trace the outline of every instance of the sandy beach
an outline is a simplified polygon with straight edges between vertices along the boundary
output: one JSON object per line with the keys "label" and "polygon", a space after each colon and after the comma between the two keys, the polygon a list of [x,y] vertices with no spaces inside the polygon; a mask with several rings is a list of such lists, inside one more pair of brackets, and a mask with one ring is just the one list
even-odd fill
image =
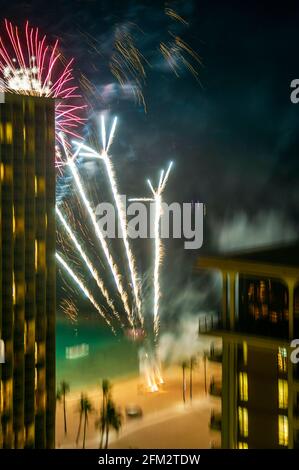
{"label": "sandy beach", "polygon": [[[123,416],[123,424],[118,436],[114,432],[110,432],[109,448],[207,448],[220,445],[220,433],[209,430],[209,422],[211,409],[219,410],[221,406],[220,398],[215,398],[205,394],[204,381],[204,370],[202,362],[194,368],[192,401],[190,400],[189,377],[189,370],[186,371],[187,382],[186,399],[184,404],[182,396],[182,368],[178,366],[173,366],[163,371],[164,383],[156,393],[146,390],[141,378],[137,377],[113,381],[112,395]],[[79,419],[78,404],[81,390],[72,390],[67,396],[66,404],[67,408],[67,423],[68,429],[67,436],[64,435],[63,418],[63,409],[61,404],[57,403],[56,448],[76,448],[75,442],[78,429]],[[87,394],[94,408],[93,413],[89,417],[86,440],[86,448],[98,448],[100,440],[99,431],[95,429],[95,421],[100,417],[100,408],[102,399],[100,383],[82,391]],[[142,418],[127,418],[125,408],[130,404],[139,406],[142,410]],[[219,366],[208,363],[207,370],[207,385],[212,375],[218,380],[220,372]],[[83,431],[81,433],[78,447],[82,447]]]}

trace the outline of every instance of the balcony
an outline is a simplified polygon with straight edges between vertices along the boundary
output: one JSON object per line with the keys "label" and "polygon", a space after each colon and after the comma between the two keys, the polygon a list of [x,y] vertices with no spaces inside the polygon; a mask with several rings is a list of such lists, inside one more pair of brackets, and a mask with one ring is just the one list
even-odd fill
{"label": "balcony", "polygon": [[210,332],[216,330],[221,330],[222,328],[222,324],[221,320],[220,315],[215,315],[212,314],[208,315],[200,316],[199,320],[199,324],[198,333],[201,334]]}
{"label": "balcony", "polygon": [[210,427],[212,430],[221,431],[221,427],[222,423],[221,413],[217,412],[214,410],[211,411],[210,423]]}

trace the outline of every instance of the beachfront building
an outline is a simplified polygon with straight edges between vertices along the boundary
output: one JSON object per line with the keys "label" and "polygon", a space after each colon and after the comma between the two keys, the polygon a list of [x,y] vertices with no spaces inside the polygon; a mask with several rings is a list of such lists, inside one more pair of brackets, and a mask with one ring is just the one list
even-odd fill
{"label": "beachfront building", "polygon": [[[220,271],[222,278],[222,306],[218,321],[205,320],[200,327],[202,334],[213,329],[213,334],[222,338],[222,374],[221,395],[222,411],[220,417],[212,413],[210,426],[221,431],[222,447],[235,449],[258,448],[299,448],[299,365],[289,361],[292,350],[290,343],[295,338],[299,338],[299,243],[289,245],[214,257],[200,257],[197,263],[197,269],[210,269]],[[217,357],[212,351],[211,359]]]}
{"label": "beachfront building", "polygon": [[55,133],[54,100],[6,93],[0,108],[0,156],[1,192],[0,203],[1,225],[0,275],[1,289],[0,314],[0,338],[4,341],[5,362],[0,365],[0,447],[7,448],[35,447],[39,448],[54,447],[55,401],[55,245]]}

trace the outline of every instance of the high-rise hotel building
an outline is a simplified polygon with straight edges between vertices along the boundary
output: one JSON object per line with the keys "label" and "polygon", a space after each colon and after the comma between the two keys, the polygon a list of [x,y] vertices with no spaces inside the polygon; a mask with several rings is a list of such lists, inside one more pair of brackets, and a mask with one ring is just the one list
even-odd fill
{"label": "high-rise hotel building", "polygon": [[[283,246],[213,257],[200,257],[197,267],[221,271],[223,291],[220,323],[205,321],[202,330],[208,330],[212,326],[209,333],[222,338],[222,359],[221,415],[211,414],[211,427],[221,430],[222,447],[239,449],[256,448],[299,448],[299,363],[291,362],[291,354],[294,349],[290,346],[293,339],[299,338],[299,244],[295,243]],[[209,357],[219,360],[219,355],[212,352]]]}
{"label": "high-rise hotel building", "polygon": [[0,308],[0,338],[5,342],[5,362],[0,365],[0,448],[54,447],[55,401],[55,231],[55,136],[54,101],[49,99],[6,93],[3,105],[0,103],[0,219],[1,223],[0,278],[1,291]]}

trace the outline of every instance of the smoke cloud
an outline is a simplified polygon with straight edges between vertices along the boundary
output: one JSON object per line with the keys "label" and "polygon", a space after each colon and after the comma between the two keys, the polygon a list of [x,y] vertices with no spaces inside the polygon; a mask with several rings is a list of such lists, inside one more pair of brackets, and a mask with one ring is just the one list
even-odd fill
{"label": "smoke cloud", "polygon": [[284,213],[273,211],[269,212],[260,212],[253,217],[249,217],[245,212],[240,212],[234,215],[228,222],[227,218],[224,222],[218,223],[214,229],[215,237],[215,244],[221,251],[225,251],[258,247],[266,245],[289,242],[295,240],[297,236],[297,229]]}
{"label": "smoke cloud", "polygon": [[175,332],[165,332],[161,336],[159,344],[159,358],[163,363],[170,364],[176,364],[188,359],[192,356],[202,355],[204,351],[208,351],[212,338],[207,336],[199,335],[198,330],[199,321],[204,319],[204,317],[213,315],[213,312],[202,312],[196,316],[192,315],[185,315],[181,317],[177,324],[177,328]]}

